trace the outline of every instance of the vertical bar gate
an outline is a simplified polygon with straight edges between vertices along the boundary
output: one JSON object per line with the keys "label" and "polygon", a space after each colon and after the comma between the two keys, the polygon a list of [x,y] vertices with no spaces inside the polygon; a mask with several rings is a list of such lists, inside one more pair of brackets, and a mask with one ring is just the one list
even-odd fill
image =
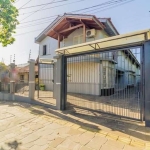
{"label": "vertical bar gate", "polygon": [[91,111],[102,112],[123,117],[129,118],[137,120],[143,120],[143,103],[142,88],[141,84],[142,80],[142,61],[141,48],[135,48],[120,50],[100,51],[93,53],[89,53],[72,56],[66,56],[67,62],[67,101],[66,105],[67,109],[78,109],[76,108],[91,110]]}
{"label": "vertical bar gate", "polygon": [[53,64],[51,63],[39,63],[38,68],[38,81],[37,86],[38,84],[37,88],[38,92],[37,91],[38,97],[39,98],[53,98],[53,92],[54,86],[53,81],[54,83],[53,70]]}

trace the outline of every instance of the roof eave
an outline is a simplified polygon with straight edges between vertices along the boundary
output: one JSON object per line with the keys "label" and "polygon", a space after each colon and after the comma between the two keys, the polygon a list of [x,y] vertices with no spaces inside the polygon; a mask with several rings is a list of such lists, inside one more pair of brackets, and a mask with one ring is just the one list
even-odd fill
{"label": "roof eave", "polygon": [[56,24],[57,22],[62,16],[58,16],[51,24],[47,26],[47,28],[42,31],[35,39],[35,43],[39,44],[47,35],[48,31],[50,30],[52,26]]}

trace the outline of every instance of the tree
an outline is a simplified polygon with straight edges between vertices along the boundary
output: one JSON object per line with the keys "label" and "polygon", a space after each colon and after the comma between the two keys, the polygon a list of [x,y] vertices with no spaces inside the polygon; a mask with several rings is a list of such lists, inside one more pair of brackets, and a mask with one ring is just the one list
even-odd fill
{"label": "tree", "polygon": [[6,71],[7,69],[8,71],[8,67],[5,63],[1,62],[0,63],[0,70]]}
{"label": "tree", "polygon": [[18,20],[17,19],[18,15],[18,11],[14,5],[13,7],[13,4],[15,0],[0,0],[0,43],[2,43],[2,46],[6,46],[13,43],[15,40],[15,38],[11,35],[16,32],[15,31],[17,24],[19,24]]}

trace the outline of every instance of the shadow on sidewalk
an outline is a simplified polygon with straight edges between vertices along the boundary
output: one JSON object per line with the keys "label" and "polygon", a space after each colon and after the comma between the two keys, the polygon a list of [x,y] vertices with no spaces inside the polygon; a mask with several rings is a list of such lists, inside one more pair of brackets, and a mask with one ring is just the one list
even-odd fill
{"label": "shadow on sidewalk", "polygon": [[78,125],[82,128],[96,132],[101,130],[110,132],[115,134],[119,134],[126,137],[127,136],[131,136],[140,140],[149,141],[150,141],[150,128],[146,127],[140,122],[138,122],[130,120],[121,119],[117,117],[112,116],[83,109],[60,111],[55,110],[50,108],[34,106],[29,104],[24,103],[20,103],[2,102],[0,104],[5,105],[3,104],[9,105],[9,107],[19,106],[27,109],[31,111],[29,112],[35,115],[43,115],[56,118],[57,119],[61,119]]}

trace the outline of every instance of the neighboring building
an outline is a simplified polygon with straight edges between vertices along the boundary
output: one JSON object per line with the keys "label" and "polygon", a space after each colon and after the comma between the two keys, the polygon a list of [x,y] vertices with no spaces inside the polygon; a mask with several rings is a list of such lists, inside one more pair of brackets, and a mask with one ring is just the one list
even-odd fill
{"label": "neighboring building", "polygon": [[[16,73],[17,71],[18,81],[24,83],[28,83],[29,81],[29,64],[28,63],[26,64],[17,65],[16,70],[17,70]],[[35,79],[38,78],[38,65],[35,65]]]}
{"label": "neighboring building", "polygon": [[[130,50],[125,50],[123,51],[119,51],[116,53],[112,52],[100,54],[93,55],[91,60],[90,65],[86,56],[82,56],[82,61],[77,55],[76,60],[72,62],[68,60],[67,70],[68,80],[68,92],[72,92],[88,94],[103,95],[103,93],[108,90],[113,91],[108,93],[113,94],[115,90],[120,90],[128,87],[129,86],[133,86],[139,82],[140,70],[140,64],[136,58]],[[110,18],[98,18],[94,15],[74,14],[65,14],[62,16],[58,16],[40,35],[36,37],[35,42],[39,44],[39,59],[52,59],[55,55],[55,50],[58,48],[69,47],[74,45],[101,39],[117,35],[119,34],[112,22]],[[51,77],[47,74],[45,74],[44,79],[48,79]],[[82,76],[75,77],[83,72]],[[90,80],[86,75],[87,73],[90,77]],[[124,61],[122,64],[122,57]],[[85,72],[84,78],[83,80],[83,75]],[[90,69],[86,69],[90,67]]]}

